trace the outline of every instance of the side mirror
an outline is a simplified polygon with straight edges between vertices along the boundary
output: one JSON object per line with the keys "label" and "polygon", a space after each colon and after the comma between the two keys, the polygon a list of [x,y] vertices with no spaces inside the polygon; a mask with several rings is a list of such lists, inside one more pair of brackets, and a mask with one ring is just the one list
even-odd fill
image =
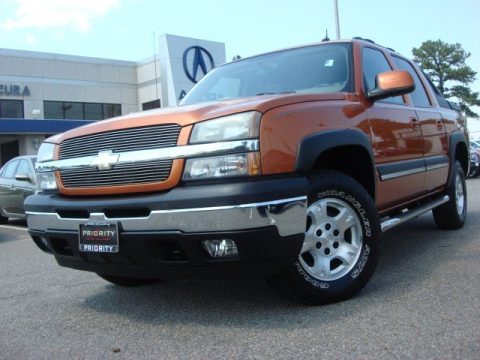
{"label": "side mirror", "polygon": [[30,176],[29,176],[25,174],[18,174],[14,176],[17,181],[21,181],[30,182],[31,180]]}
{"label": "side mirror", "polygon": [[376,76],[375,82],[376,86],[375,89],[368,91],[367,96],[370,99],[374,101],[390,97],[395,96],[406,94],[412,92],[415,88],[414,80],[408,71],[394,70],[396,71],[389,71],[381,73]]}

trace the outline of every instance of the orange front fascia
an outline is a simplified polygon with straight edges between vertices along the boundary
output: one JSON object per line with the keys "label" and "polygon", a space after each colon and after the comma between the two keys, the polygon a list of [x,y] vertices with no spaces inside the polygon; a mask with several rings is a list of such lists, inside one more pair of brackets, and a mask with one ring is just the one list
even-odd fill
{"label": "orange front fascia", "polygon": [[[110,186],[75,188],[67,188],[63,186],[59,171],[56,172],[56,178],[60,193],[73,196],[89,196],[112,195],[149,192],[161,191],[170,189],[176,186],[181,180],[183,172],[185,160],[181,159],[173,160],[170,175],[165,181],[156,183],[135,184],[116,186]],[[177,143],[178,146],[187,145],[192,126],[186,126],[181,129]],[[59,146],[57,146],[55,152],[57,159]]]}

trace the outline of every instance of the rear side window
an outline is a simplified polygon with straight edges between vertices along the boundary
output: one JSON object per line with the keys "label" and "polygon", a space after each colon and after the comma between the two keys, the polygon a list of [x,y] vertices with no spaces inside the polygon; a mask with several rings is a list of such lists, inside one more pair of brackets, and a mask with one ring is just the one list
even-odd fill
{"label": "rear side window", "polygon": [[393,56],[392,57],[395,63],[400,70],[408,71],[411,75],[414,81],[415,85],[415,90],[409,94],[412,100],[414,106],[419,107],[430,107],[431,105],[428,97],[425,91],[425,89],[417,73],[409,62],[403,59]]}
{"label": "rear side window", "polygon": [[449,109],[451,108],[448,102],[443,96],[437,88],[433,83],[428,75],[422,70],[422,72],[423,74],[430,86],[433,91],[438,103],[440,107]]}
{"label": "rear side window", "polygon": [[2,177],[7,178],[13,178],[15,173],[16,168],[18,163],[18,161],[12,161],[6,165],[2,173]]}
{"label": "rear side window", "polygon": [[[382,52],[378,50],[371,48],[363,48],[363,74],[366,87],[368,91],[373,90],[376,86],[375,80],[377,75],[380,73],[390,71],[392,70],[386,58]],[[400,96],[394,96],[380,101],[383,102],[398,104],[404,104],[403,98]]]}

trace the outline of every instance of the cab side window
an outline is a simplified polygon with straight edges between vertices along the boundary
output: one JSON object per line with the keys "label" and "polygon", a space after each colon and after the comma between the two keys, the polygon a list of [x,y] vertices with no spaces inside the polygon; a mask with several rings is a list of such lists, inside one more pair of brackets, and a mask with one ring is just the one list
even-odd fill
{"label": "cab side window", "polygon": [[415,90],[409,94],[415,107],[422,107],[426,108],[431,106],[429,99],[427,95],[424,87],[417,73],[409,62],[404,59],[395,56],[391,56],[396,65],[400,70],[408,71],[411,75],[414,81],[415,85]]}
{"label": "cab side window", "polygon": [[[376,86],[375,80],[377,74],[384,72],[391,71],[392,69],[383,53],[381,51],[371,48],[365,47],[362,52],[363,62],[363,75],[367,91],[373,90]],[[396,96],[379,101],[382,102],[397,104],[404,104],[402,96]]]}

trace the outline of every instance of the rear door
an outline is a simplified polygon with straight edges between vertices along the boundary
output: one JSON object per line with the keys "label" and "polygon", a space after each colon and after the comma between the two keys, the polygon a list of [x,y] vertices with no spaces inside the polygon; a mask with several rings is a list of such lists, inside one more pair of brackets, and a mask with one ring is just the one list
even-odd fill
{"label": "rear door", "polygon": [[[372,134],[376,166],[378,171],[377,192],[377,207],[382,210],[414,198],[424,192],[424,184],[425,166],[423,158],[424,147],[421,129],[417,114],[414,109],[408,106],[403,96],[397,96],[374,102],[367,110]],[[377,74],[393,70],[383,51],[376,48],[364,47],[362,51],[363,74],[365,86],[367,91],[376,87],[375,78]]]}
{"label": "rear door", "polygon": [[414,108],[421,128],[424,141],[424,152],[426,168],[425,181],[425,191],[430,192],[444,185],[447,180],[449,163],[447,137],[445,126],[442,116],[433,99],[428,96],[425,86],[418,73],[410,62],[393,54],[392,59],[398,68],[409,72],[413,77],[415,84],[415,89],[412,93],[408,94],[410,101]]}

